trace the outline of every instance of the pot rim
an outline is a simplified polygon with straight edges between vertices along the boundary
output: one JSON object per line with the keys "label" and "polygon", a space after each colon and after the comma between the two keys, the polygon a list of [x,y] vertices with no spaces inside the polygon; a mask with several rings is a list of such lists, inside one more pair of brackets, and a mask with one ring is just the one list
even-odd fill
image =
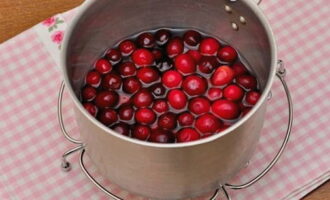
{"label": "pot rim", "polygon": [[233,125],[221,132],[212,136],[195,141],[184,143],[178,143],[164,144],[148,142],[139,140],[118,134],[100,122],[86,111],[77,97],[70,83],[69,79],[67,75],[66,62],[66,58],[69,41],[73,32],[75,29],[78,22],[85,13],[96,1],[86,0],[79,9],[77,14],[68,27],[65,34],[62,46],[62,49],[60,57],[61,61],[60,62],[65,84],[74,103],[78,107],[79,111],[83,113],[83,115],[89,119],[92,123],[113,136],[123,140],[129,142],[139,145],[148,147],[163,148],[181,148],[195,146],[200,145],[211,142],[220,138],[228,134],[247,121],[261,106],[267,99],[269,93],[274,80],[276,74],[277,62],[277,48],[275,38],[273,32],[269,23],[265,16],[256,3],[251,0],[242,0],[251,10],[251,12],[254,12],[264,26],[270,44],[271,56],[271,65],[270,74],[265,88],[259,100],[249,113]]}

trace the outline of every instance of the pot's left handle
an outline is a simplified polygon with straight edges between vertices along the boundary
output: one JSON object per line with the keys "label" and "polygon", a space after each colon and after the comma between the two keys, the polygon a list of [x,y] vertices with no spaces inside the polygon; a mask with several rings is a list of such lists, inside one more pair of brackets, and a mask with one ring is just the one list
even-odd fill
{"label": "pot's left handle", "polygon": [[70,136],[66,129],[65,128],[63,120],[62,109],[62,104],[63,96],[65,85],[64,81],[62,81],[58,97],[58,101],[57,112],[59,122],[61,130],[61,131],[65,137],[67,139],[71,142],[75,144],[82,145],[83,145],[83,142]]}

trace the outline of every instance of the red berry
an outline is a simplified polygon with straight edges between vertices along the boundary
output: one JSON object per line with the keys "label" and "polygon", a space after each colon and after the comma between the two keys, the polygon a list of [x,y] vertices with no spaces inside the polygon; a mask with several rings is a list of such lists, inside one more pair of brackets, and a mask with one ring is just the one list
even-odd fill
{"label": "red berry", "polygon": [[208,90],[207,97],[210,98],[208,99],[212,101],[222,98],[223,94],[223,93],[222,89],[218,88],[211,88]]}
{"label": "red berry", "polygon": [[181,126],[191,126],[193,123],[195,119],[193,115],[187,112],[183,112],[185,113],[180,114],[178,118],[178,121]]}
{"label": "red berry", "polygon": [[124,106],[120,108],[119,111],[119,116],[121,120],[129,121],[130,120],[133,118],[135,110],[134,112],[134,109],[131,107],[133,106]]}
{"label": "red berry", "polygon": [[142,86],[139,80],[135,77],[129,77],[125,79],[124,78],[123,85],[123,90],[127,93],[132,94],[138,91]]}
{"label": "red berry", "polygon": [[255,105],[258,101],[261,95],[259,92],[255,91],[249,91],[246,95],[245,100],[248,104],[253,105]]}
{"label": "red berry", "polygon": [[207,89],[208,85],[206,79],[197,75],[190,75],[185,78],[182,84],[182,87],[184,91],[188,94],[192,96],[199,95],[200,95],[204,94]]}
{"label": "red berry", "polygon": [[170,38],[171,36],[171,32],[169,30],[163,29],[158,30],[155,34],[155,37],[157,44],[162,45],[166,44]]}
{"label": "red berry", "polygon": [[195,123],[195,127],[201,132],[204,134],[207,133],[214,133],[220,128],[222,124],[220,120],[213,115],[211,114],[204,114],[197,119]]}
{"label": "red berry", "polygon": [[102,86],[104,89],[111,90],[115,90],[120,88],[122,84],[122,80],[120,76],[114,73],[112,73],[105,75],[105,76],[102,81]]}
{"label": "red berry", "polygon": [[135,115],[135,118],[138,123],[145,124],[151,124],[155,121],[156,117],[155,113],[150,109],[148,108],[142,108],[138,109]]}
{"label": "red berry", "polygon": [[153,96],[152,95],[148,90],[144,89],[141,90],[134,95],[133,100],[134,105],[139,108],[140,107],[147,107],[152,104],[153,100]]}
{"label": "red berry", "polygon": [[220,118],[227,119],[227,120],[234,119],[238,117],[240,113],[240,109],[238,105],[235,103],[229,100],[220,99],[222,100],[220,100],[215,101],[212,105],[212,109],[213,113],[220,117]]}
{"label": "red berry", "polygon": [[153,49],[152,52],[154,56],[156,62],[160,61],[163,57],[163,52],[162,54],[161,50],[157,49]]}
{"label": "red berry", "polygon": [[95,117],[97,113],[98,109],[97,108],[94,104],[90,103],[84,103],[83,106],[91,115]]}
{"label": "red berry", "polygon": [[104,108],[116,106],[119,100],[119,95],[114,91],[103,91],[99,93],[98,93],[95,99],[95,103],[97,107],[102,108]]}
{"label": "red berry", "polygon": [[170,70],[164,73],[162,78],[162,82],[166,87],[171,88],[179,87],[181,85],[182,79],[182,75],[178,72],[174,70]]}
{"label": "red berry", "polygon": [[166,49],[167,53],[170,58],[172,58],[182,53],[183,53],[184,49],[184,45],[182,39],[178,37],[174,37],[176,38],[172,38],[168,43]]}
{"label": "red berry", "polygon": [[158,126],[162,128],[170,130],[175,128],[177,124],[176,117],[177,116],[173,113],[170,112],[166,113],[160,116],[158,120]]}
{"label": "red berry", "polygon": [[174,90],[169,91],[167,98],[169,102],[170,105],[175,109],[182,109],[186,106],[187,102],[187,96],[182,91],[178,89],[174,89]]}
{"label": "red berry", "polygon": [[199,63],[202,57],[202,56],[198,50],[190,50],[186,53],[189,54],[195,61],[195,63]]}
{"label": "red berry", "polygon": [[118,119],[118,117],[116,111],[112,109],[108,108],[104,110],[103,110],[99,113],[98,118],[100,122],[107,126],[109,126],[115,123]]}
{"label": "red berry", "polygon": [[182,129],[176,134],[177,142],[179,142],[179,143],[192,141],[200,139],[200,136],[198,132],[191,128],[185,128],[183,129]]}
{"label": "red berry", "polygon": [[234,71],[228,66],[222,66],[218,68],[217,69],[214,73],[211,79],[212,84],[216,86],[220,86],[228,84],[233,81],[234,75]]}
{"label": "red berry", "polygon": [[161,143],[173,143],[174,141],[174,137],[172,133],[166,130],[157,129],[153,131],[152,132],[149,139],[150,142]]}
{"label": "red berry", "polygon": [[174,63],[177,70],[184,74],[190,74],[195,72],[196,70],[196,64],[194,58],[188,54],[179,54],[175,59],[175,63]]}
{"label": "red berry", "polygon": [[244,116],[248,114],[251,110],[251,108],[249,107],[247,107],[243,109],[242,112],[242,116]]}
{"label": "red berry", "polygon": [[157,97],[161,97],[161,96],[165,95],[166,90],[164,86],[160,83],[159,83],[157,84],[156,84],[152,86],[151,87],[151,91],[153,95]]}
{"label": "red berry", "polygon": [[200,51],[202,55],[206,56],[210,56],[215,55],[220,47],[220,46],[219,42],[216,39],[209,37],[202,40],[199,47],[199,51]]}
{"label": "red berry", "polygon": [[228,46],[221,48],[218,52],[218,58],[222,61],[227,62],[231,62],[235,61],[238,55],[235,49],[230,46]]}
{"label": "red berry", "polygon": [[98,87],[101,82],[101,75],[97,72],[95,71],[91,71],[87,73],[86,78],[86,83],[91,86],[94,87]]}
{"label": "red berry", "polygon": [[196,114],[202,114],[208,112],[209,112],[211,106],[209,100],[203,97],[195,97],[197,98],[193,98],[189,103],[189,105],[188,107],[190,111]]}
{"label": "red berry", "polygon": [[187,31],[184,35],[183,38],[183,39],[186,44],[190,46],[197,46],[200,42],[202,38],[201,34],[199,32],[192,30]]}
{"label": "red berry", "polygon": [[110,63],[105,59],[100,59],[96,62],[95,66],[95,70],[102,74],[105,74],[111,71],[112,69],[112,64]]}
{"label": "red berry", "polygon": [[137,39],[137,43],[140,47],[145,48],[152,48],[155,44],[155,39],[153,35],[154,34],[149,33],[143,33],[139,35]]}
{"label": "red berry", "polygon": [[237,64],[233,64],[232,68],[234,71],[235,77],[248,73],[248,71],[244,65],[240,63],[235,63]]}
{"label": "red berry", "polygon": [[144,48],[134,51],[134,53],[132,55],[132,59],[135,64],[143,67],[152,65],[154,62],[154,56],[152,52],[146,49],[142,49]]}
{"label": "red berry", "polygon": [[120,63],[119,69],[119,73],[123,76],[131,76],[135,75],[136,71],[136,67],[134,63],[130,62],[125,62],[121,64]]}
{"label": "red berry", "polygon": [[163,100],[156,100],[153,105],[152,108],[155,111],[159,113],[163,113],[168,111],[169,109],[169,105],[168,107],[167,101]]}
{"label": "red berry", "polygon": [[122,55],[127,56],[128,56],[133,53],[133,52],[136,48],[136,47],[133,41],[129,40],[125,40],[121,42],[119,46],[119,50],[121,51]]}
{"label": "red berry", "polygon": [[235,101],[240,100],[243,98],[244,94],[244,90],[240,87],[234,84],[232,84],[228,86],[224,89],[224,97],[229,100]]}
{"label": "red berry", "polygon": [[82,90],[81,96],[82,94],[82,99],[85,101],[92,101],[96,96],[96,89],[90,86],[85,86]]}
{"label": "red berry", "polygon": [[209,74],[218,66],[219,66],[219,63],[216,57],[214,56],[203,56],[200,60],[198,64],[197,65],[198,68],[202,73]]}
{"label": "red berry", "polygon": [[134,138],[145,141],[146,140],[150,137],[151,131],[151,129],[147,126],[141,125],[137,125],[134,129],[132,134]]}
{"label": "red berry", "polygon": [[130,134],[130,129],[128,124],[121,122],[111,127],[110,128],[117,133],[122,135],[129,136]]}
{"label": "red berry", "polygon": [[147,83],[151,83],[158,80],[159,79],[159,75],[158,71],[151,67],[143,67],[145,68],[140,68],[137,73],[137,76],[142,82]]}
{"label": "red berry", "polygon": [[117,64],[122,58],[120,51],[119,51],[115,49],[109,49],[106,54],[106,56],[112,64]]}
{"label": "red berry", "polygon": [[250,75],[241,75],[237,77],[236,80],[238,84],[246,89],[248,89],[252,90],[257,88],[257,82],[256,78]]}

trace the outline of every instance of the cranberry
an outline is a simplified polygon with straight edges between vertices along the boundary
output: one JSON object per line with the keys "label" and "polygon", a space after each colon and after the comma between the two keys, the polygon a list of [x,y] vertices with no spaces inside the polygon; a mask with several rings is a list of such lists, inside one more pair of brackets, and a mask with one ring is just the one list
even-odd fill
{"label": "cranberry", "polygon": [[165,95],[166,90],[164,86],[160,83],[156,84],[152,86],[151,87],[152,94],[157,97],[161,97],[161,96]]}
{"label": "cranberry", "polygon": [[134,63],[130,62],[125,62],[119,65],[119,73],[123,76],[131,76],[135,75],[136,71],[136,67]]}
{"label": "cranberry", "polygon": [[105,76],[102,81],[102,87],[105,89],[110,90],[112,90],[110,89],[115,90],[120,88],[122,84],[122,80],[120,76],[116,74],[112,73],[106,75]]}
{"label": "cranberry", "polygon": [[117,64],[122,58],[120,51],[119,51],[115,49],[109,49],[106,54],[106,56],[112,64]]}
{"label": "cranberry", "polygon": [[149,140],[150,142],[161,143],[173,143],[174,141],[174,137],[172,133],[166,130],[158,129],[157,129],[151,133]]}
{"label": "cranberry", "polygon": [[129,40],[125,40],[121,42],[119,46],[120,52],[121,50],[122,55],[127,56],[128,56],[133,53],[136,48],[136,47],[133,41]]}
{"label": "cranberry", "polygon": [[202,56],[198,50],[190,50],[186,53],[189,54],[195,61],[195,63],[199,63],[202,57]]}
{"label": "cranberry", "polygon": [[207,89],[208,85],[206,79],[197,75],[190,75],[185,78],[182,84],[182,87],[185,92],[192,96],[198,95],[202,95]]}
{"label": "cranberry", "polygon": [[229,100],[235,101],[240,100],[243,98],[244,94],[244,90],[240,87],[234,84],[232,84],[228,86],[224,89],[224,97]]}
{"label": "cranberry", "polygon": [[215,55],[220,47],[220,46],[219,42],[215,39],[210,37],[207,37],[202,40],[199,47],[199,51],[200,51],[202,55],[206,56],[210,56]]}
{"label": "cranberry", "polygon": [[145,124],[151,124],[155,121],[156,117],[155,113],[150,109],[148,108],[142,108],[138,109],[135,115],[135,118],[138,123]]}
{"label": "cranberry", "polygon": [[181,85],[182,79],[182,75],[178,72],[174,70],[170,70],[164,73],[162,78],[162,82],[166,87],[171,88],[179,87]]}
{"label": "cranberry", "polygon": [[242,116],[244,116],[248,114],[251,110],[251,108],[249,107],[247,107],[243,109],[242,112]]}
{"label": "cranberry", "polygon": [[226,62],[231,62],[235,61],[238,55],[237,54],[236,50],[230,46],[227,46],[222,48],[218,51],[217,55],[220,60]]}
{"label": "cranberry", "polygon": [[97,72],[95,71],[91,71],[87,73],[86,78],[86,83],[91,86],[94,87],[98,87],[101,82],[101,75]]}
{"label": "cranberry", "polygon": [[248,72],[248,71],[244,65],[240,63],[235,63],[237,64],[233,64],[232,68],[234,71],[235,77],[245,74],[249,73]]}
{"label": "cranberry", "polygon": [[187,102],[187,96],[182,91],[178,89],[174,89],[169,92],[167,98],[169,102],[169,103],[173,108],[178,109],[182,109],[186,106]]}
{"label": "cranberry", "polygon": [[197,46],[200,42],[202,38],[201,34],[199,32],[192,30],[187,31],[184,35],[183,38],[183,39],[186,44],[190,46]]}
{"label": "cranberry", "polygon": [[250,89],[252,90],[257,88],[257,82],[256,78],[250,75],[241,75],[236,78],[236,81],[238,84],[246,89]]}
{"label": "cranberry", "polygon": [[191,128],[185,128],[183,129],[182,129],[176,134],[177,142],[179,142],[179,143],[192,141],[200,139],[200,134],[198,132]]}
{"label": "cranberry", "polygon": [[195,97],[197,98],[193,98],[189,103],[188,107],[190,111],[196,114],[202,114],[208,112],[209,112],[211,106],[209,100],[203,97]]}
{"label": "cranberry", "polygon": [[155,37],[157,44],[162,45],[166,44],[170,38],[171,36],[171,32],[169,30],[163,29],[158,30],[155,34]]}
{"label": "cranberry", "polygon": [[96,89],[90,86],[85,86],[82,90],[81,97],[82,95],[83,100],[88,101],[92,101],[96,96]]}
{"label": "cranberry", "polygon": [[235,103],[229,100],[220,99],[222,100],[220,100],[215,101],[212,105],[212,109],[213,113],[222,118],[228,120],[237,118],[239,116],[240,112],[239,106]]}
{"label": "cranberry", "polygon": [[83,106],[91,115],[95,117],[97,113],[98,109],[97,108],[94,104],[90,103],[84,103]]}
{"label": "cranberry", "polygon": [[157,49],[153,49],[152,52],[154,56],[156,62],[158,62],[163,58],[163,54],[161,50]]}
{"label": "cranberry", "polygon": [[124,120],[128,121],[132,119],[135,111],[134,110],[131,106],[124,106],[120,108],[119,111],[119,116],[121,120]]}
{"label": "cranberry", "polygon": [[176,127],[177,123],[176,115],[173,113],[169,112],[167,113],[166,113],[160,116],[158,120],[158,126],[162,128],[170,130],[170,129],[174,129]]}
{"label": "cranberry", "polygon": [[147,126],[141,125],[137,125],[134,129],[132,134],[134,138],[145,141],[146,140],[150,137],[151,131],[151,129]]}
{"label": "cranberry", "polygon": [[129,136],[130,134],[130,129],[128,124],[121,122],[111,127],[111,129],[117,133],[122,135]]}
{"label": "cranberry", "polygon": [[228,66],[222,66],[218,68],[217,69],[214,73],[211,79],[212,84],[216,86],[227,85],[225,84],[231,83],[234,77],[234,71]]}
{"label": "cranberry", "polygon": [[192,56],[189,55],[191,54],[179,54],[175,59],[175,63],[174,63],[177,70],[184,74],[190,74],[195,72],[196,70],[196,65],[195,61]]}
{"label": "cranberry", "polygon": [[105,74],[111,71],[112,69],[112,64],[110,63],[105,59],[100,59],[96,62],[95,66],[95,70],[102,74]]}
{"label": "cranberry", "polygon": [[97,107],[102,108],[112,107],[116,105],[118,105],[117,104],[119,100],[119,95],[114,91],[103,91],[99,93],[98,93],[95,99],[95,103]]}
{"label": "cranberry", "polygon": [[128,93],[131,94],[132,94],[138,91],[142,86],[139,80],[135,77],[129,77],[125,79],[124,78],[123,85],[123,90]]}
{"label": "cranberry", "polygon": [[184,45],[182,39],[178,37],[174,37],[176,38],[172,38],[168,43],[166,49],[167,53],[170,58],[172,58],[182,53],[183,53],[184,49]]}
{"label": "cranberry", "polygon": [[100,122],[107,126],[111,125],[117,121],[118,119],[118,117],[116,111],[112,109],[108,108],[104,110],[103,110],[99,113],[98,118]]}
{"label": "cranberry", "polygon": [[202,133],[204,134],[207,133],[213,133],[217,131],[221,126],[221,121],[213,115],[211,114],[204,114],[197,119],[195,123],[195,127]]}
{"label": "cranberry", "polygon": [[166,71],[172,68],[173,66],[173,61],[169,58],[168,57],[164,57],[159,63],[157,66],[158,69],[162,72]]}
{"label": "cranberry", "polygon": [[231,126],[227,124],[222,124],[224,125],[217,130],[218,133],[225,130]]}
{"label": "cranberry", "polygon": [[249,91],[246,95],[245,100],[248,104],[253,105],[255,105],[258,101],[261,95],[259,92],[255,91]]}
{"label": "cranberry", "polygon": [[159,75],[158,71],[151,67],[143,67],[145,68],[140,68],[137,73],[137,76],[142,82],[147,83],[151,83],[159,79]]}
{"label": "cranberry", "polygon": [[188,126],[192,125],[195,119],[193,115],[187,112],[183,112],[185,113],[180,114],[178,118],[178,121],[181,126]]}
{"label": "cranberry", "polygon": [[197,65],[198,68],[202,73],[209,74],[219,65],[219,62],[218,62],[216,57],[214,56],[203,56],[200,60],[198,64]]}
{"label": "cranberry", "polygon": [[137,39],[137,43],[140,47],[145,48],[152,48],[155,44],[155,39],[153,35],[154,34],[149,33],[143,33],[139,35]]}
{"label": "cranberry", "polygon": [[153,98],[152,94],[147,90],[145,89],[143,89],[141,90],[135,94],[133,98],[133,102],[136,107],[146,107],[152,104]]}
{"label": "cranberry", "polygon": [[156,100],[153,105],[152,108],[155,111],[159,113],[163,113],[168,111],[169,109],[169,105],[168,107],[167,101],[163,100]]}
{"label": "cranberry", "polygon": [[132,55],[132,59],[135,64],[143,67],[152,65],[154,62],[154,56],[152,52],[146,49],[139,49],[135,51],[134,52]]}
{"label": "cranberry", "polygon": [[208,91],[207,95],[210,100],[212,101],[222,98],[223,94],[223,93],[222,89],[218,88],[210,88]]}

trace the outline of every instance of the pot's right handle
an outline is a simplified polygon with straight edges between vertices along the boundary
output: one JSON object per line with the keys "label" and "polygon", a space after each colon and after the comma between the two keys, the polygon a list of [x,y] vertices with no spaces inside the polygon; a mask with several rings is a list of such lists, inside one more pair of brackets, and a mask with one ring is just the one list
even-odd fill
{"label": "pot's right handle", "polygon": [[291,96],[287,84],[285,80],[286,71],[284,67],[283,61],[279,60],[278,63],[279,67],[277,72],[276,74],[282,83],[284,89],[286,93],[288,103],[289,111],[288,125],[285,138],[282,144],[280,149],[274,158],[266,168],[257,176],[251,180],[243,184],[238,185],[230,184],[225,184],[225,188],[234,189],[243,189],[248,187],[258,181],[269,172],[279,159],[283,152],[287,144],[288,143],[292,128],[293,118],[293,105]]}

